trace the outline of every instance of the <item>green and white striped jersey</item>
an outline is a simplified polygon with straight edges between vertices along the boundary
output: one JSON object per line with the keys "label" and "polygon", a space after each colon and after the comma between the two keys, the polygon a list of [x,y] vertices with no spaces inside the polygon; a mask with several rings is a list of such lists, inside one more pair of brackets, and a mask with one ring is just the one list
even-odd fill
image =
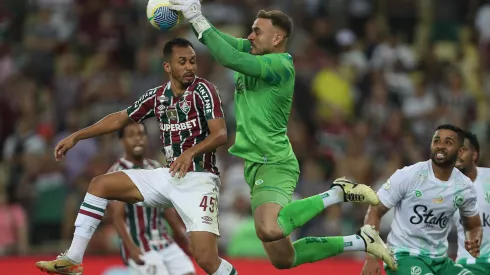
{"label": "green and white striped jersey", "polygon": [[[127,229],[136,245],[140,248],[143,253],[152,250],[161,250],[167,247],[174,242],[170,235],[168,233],[167,226],[163,214],[163,209],[139,206],[127,203],[125,207],[126,221]],[[144,159],[143,163],[143,167],[137,167],[131,162],[121,157],[109,170],[108,172],[112,172],[130,169],[154,169],[162,166],[157,161],[149,159]],[[128,253],[121,241],[121,252],[124,262],[127,263],[128,257],[127,259]]]}

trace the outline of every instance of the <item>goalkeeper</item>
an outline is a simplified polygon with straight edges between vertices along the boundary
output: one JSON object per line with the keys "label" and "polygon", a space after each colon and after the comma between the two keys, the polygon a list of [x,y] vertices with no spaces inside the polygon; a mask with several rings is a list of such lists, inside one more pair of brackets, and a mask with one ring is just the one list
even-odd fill
{"label": "goalkeeper", "polygon": [[262,242],[272,264],[279,269],[288,269],[306,263],[313,262],[337,255],[345,251],[365,251],[383,260],[392,269],[396,268],[395,259],[376,231],[370,226],[363,226],[356,235],[340,237],[308,237],[292,243],[288,236],[295,229],[302,226],[329,206],[344,201],[374,205],[380,203],[376,193],[366,185],[358,184],[342,178],[335,180],[330,190],[302,200],[291,202],[292,195],[299,177],[299,166],[286,133],[292,102],[295,77],[295,71],[291,55],[286,52],[286,45],[293,28],[292,19],[280,11],[260,11],[252,27],[252,31],[247,40],[234,38],[217,30],[203,17],[199,0],[170,0],[170,8],[182,12],[184,16],[192,25],[200,41],[205,44],[214,58],[222,65],[235,71],[235,105],[237,126],[235,144],[230,148],[229,152],[245,160],[245,178],[251,190],[251,201],[257,236]]}

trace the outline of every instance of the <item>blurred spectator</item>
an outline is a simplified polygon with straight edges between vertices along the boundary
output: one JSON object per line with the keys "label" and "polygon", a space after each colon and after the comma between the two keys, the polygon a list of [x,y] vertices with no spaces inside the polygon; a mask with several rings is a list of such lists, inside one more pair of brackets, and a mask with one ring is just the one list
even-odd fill
{"label": "blurred spectator", "polygon": [[[293,57],[296,70],[295,91],[288,129],[288,134],[302,171],[295,196],[308,196],[324,191],[335,177],[347,176],[378,189],[396,169],[429,158],[428,146],[434,129],[439,123],[452,123],[475,130],[485,153],[490,137],[490,57],[490,1],[456,0],[449,7],[445,0],[425,1],[401,0],[386,1],[356,0],[343,1],[205,0],[202,12],[222,31],[238,37],[247,37],[258,9],[279,8],[292,15],[295,25],[288,51]],[[125,108],[146,91],[165,82],[162,66],[162,48],[167,39],[177,36],[189,38],[194,44],[199,60],[198,74],[216,84],[223,102],[229,134],[228,144],[218,149],[218,164],[222,177],[220,208],[221,248],[230,255],[265,257],[265,252],[256,235],[250,210],[249,189],[243,177],[243,161],[226,152],[234,140],[234,89],[233,72],[216,63],[204,45],[198,41],[186,23],[168,32],[159,32],[148,24],[145,12],[147,0],[34,0],[30,1],[3,1],[0,5],[0,138],[3,158],[0,167],[0,223],[5,238],[0,240],[1,254],[23,253],[27,251],[58,252],[58,244],[71,238],[76,213],[92,178],[106,172],[110,164],[122,153],[114,134],[78,142],[61,164],[52,161],[52,149],[58,141],[108,114]],[[362,223],[366,208],[343,204],[327,210],[295,233],[295,238],[310,235],[349,235]],[[95,235],[88,252],[98,254],[117,253],[117,237],[109,222],[105,221]],[[159,123],[153,120],[146,122],[150,139],[149,157],[161,159]],[[392,218],[390,213],[382,222],[381,233],[387,232]],[[490,156],[482,154],[481,165],[490,165]]]}
{"label": "blurred spectator", "polygon": [[0,255],[6,255],[11,254],[22,255],[27,253],[29,245],[28,230],[28,223],[26,215],[20,204],[15,203],[11,204],[8,201],[8,195],[4,185],[0,185],[0,232],[3,232],[0,236]]}

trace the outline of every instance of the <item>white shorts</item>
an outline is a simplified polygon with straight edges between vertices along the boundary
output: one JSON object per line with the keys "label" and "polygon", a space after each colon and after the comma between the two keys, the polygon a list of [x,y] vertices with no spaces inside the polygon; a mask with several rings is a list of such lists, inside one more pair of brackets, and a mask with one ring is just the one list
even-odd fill
{"label": "white shorts", "polygon": [[194,266],[191,260],[176,243],[174,243],[166,248],[159,251],[150,251],[144,254],[142,257],[145,262],[145,265],[138,265],[131,259],[128,260],[128,268],[131,275],[183,275],[191,273],[196,273]]}
{"label": "white shorts", "polygon": [[220,183],[219,177],[209,172],[189,172],[182,178],[172,177],[168,168],[159,168],[149,170],[139,169],[121,170],[129,176],[144,197],[144,201],[138,205],[150,207],[174,207],[182,219],[188,232],[197,231],[203,231],[210,232],[219,236],[218,215],[218,203]]}

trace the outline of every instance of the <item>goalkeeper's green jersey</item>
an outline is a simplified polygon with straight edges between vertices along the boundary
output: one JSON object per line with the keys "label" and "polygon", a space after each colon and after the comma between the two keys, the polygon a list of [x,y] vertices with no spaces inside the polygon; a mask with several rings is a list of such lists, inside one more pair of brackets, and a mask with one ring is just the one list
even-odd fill
{"label": "goalkeeper's green jersey", "polygon": [[288,121],[292,105],[295,77],[295,71],[291,55],[287,53],[278,53],[262,55],[253,55],[249,53],[251,43],[245,39],[238,39],[220,32],[213,27],[203,33],[202,39],[215,59],[222,65],[235,71],[235,91],[236,135],[235,144],[230,148],[229,152],[248,161],[260,163],[276,163],[287,158],[294,156],[287,132]]}

